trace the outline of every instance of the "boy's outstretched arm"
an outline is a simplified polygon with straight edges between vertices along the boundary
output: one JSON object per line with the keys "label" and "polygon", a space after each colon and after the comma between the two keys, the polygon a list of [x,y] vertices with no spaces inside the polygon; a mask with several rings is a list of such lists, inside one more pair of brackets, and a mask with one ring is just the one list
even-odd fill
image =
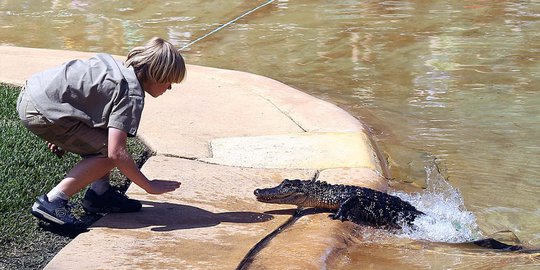
{"label": "boy's outstretched arm", "polygon": [[150,194],[160,194],[173,191],[180,187],[181,182],[166,180],[150,180],[139,170],[127,149],[127,133],[121,130],[110,127],[108,133],[108,157],[120,171],[123,174],[129,179]]}

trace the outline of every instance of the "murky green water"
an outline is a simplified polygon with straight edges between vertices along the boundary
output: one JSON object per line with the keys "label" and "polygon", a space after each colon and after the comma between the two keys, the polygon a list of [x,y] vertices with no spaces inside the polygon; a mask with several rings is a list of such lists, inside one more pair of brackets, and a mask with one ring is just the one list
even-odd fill
{"label": "murky green water", "polygon": [[[487,233],[508,229],[513,231],[528,245],[540,247],[540,2],[535,0],[523,1],[484,0],[426,1],[361,1],[279,0],[188,48],[184,53],[189,63],[247,71],[273,78],[338,105],[364,121],[369,125],[390,163],[396,187],[414,191],[416,186],[425,186],[424,165],[436,160],[452,185],[461,191],[467,208],[476,215],[480,228]],[[265,1],[46,1],[0,1],[0,43],[21,46],[108,52],[123,55],[131,47],[153,36],[163,36],[180,47]],[[472,254],[452,248],[419,244],[384,244],[384,239],[378,242],[363,242],[338,264],[340,269],[390,265],[402,268],[446,268],[539,266],[538,257],[523,255]]]}

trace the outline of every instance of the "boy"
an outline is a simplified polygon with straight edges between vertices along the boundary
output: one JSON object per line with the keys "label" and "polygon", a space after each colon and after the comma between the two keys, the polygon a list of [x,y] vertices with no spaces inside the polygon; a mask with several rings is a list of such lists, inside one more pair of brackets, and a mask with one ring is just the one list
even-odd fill
{"label": "boy", "polygon": [[144,104],[145,92],[155,98],[170,89],[172,83],[180,83],[186,74],[184,61],[178,50],[170,43],[160,38],[153,38],[144,46],[133,48],[128,54],[125,65],[106,54],[99,54],[85,61],[75,60],[31,76],[19,96],[17,107],[20,119],[27,129],[46,141],[50,150],[61,158],[65,150],[81,155],[83,159],[71,169],[60,183],[46,194],[38,197],[32,207],[31,214],[46,222],[69,227],[84,228],[84,224],[72,215],[68,202],[70,197],[90,184],[90,188],[86,191],[83,201],[83,206],[86,211],[99,213],[116,212],[133,212],[141,210],[141,203],[111,189],[109,183],[109,172],[116,167],[130,180],[151,194],[162,194],[179,188],[181,182],[164,180],[148,180],[136,165],[127,150],[126,144],[127,138],[136,135]]}

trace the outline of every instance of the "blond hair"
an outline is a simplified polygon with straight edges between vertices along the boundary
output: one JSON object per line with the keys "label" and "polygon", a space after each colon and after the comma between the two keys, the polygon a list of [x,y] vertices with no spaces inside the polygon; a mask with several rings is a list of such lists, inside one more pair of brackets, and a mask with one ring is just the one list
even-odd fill
{"label": "blond hair", "polygon": [[161,38],[154,37],[143,46],[135,47],[128,53],[125,65],[127,67],[132,66],[139,80],[144,81],[151,81],[159,83],[180,83],[184,78],[186,71],[184,60],[178,50],[170,43]]}

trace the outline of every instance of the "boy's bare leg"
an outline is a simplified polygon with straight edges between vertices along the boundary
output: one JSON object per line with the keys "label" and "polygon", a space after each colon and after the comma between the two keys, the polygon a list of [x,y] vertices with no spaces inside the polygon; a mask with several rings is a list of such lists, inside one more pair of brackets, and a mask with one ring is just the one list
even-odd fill
{"label": "boy's bare leg", "polygon": [[69,197],[81,190],[96,180],[108,174],[114,167],[114,162],[108,158],[104,157],[90,157],[82,160],[77,164],[68,172],[66,176],[57,186],[57,188],[64,192]]}

